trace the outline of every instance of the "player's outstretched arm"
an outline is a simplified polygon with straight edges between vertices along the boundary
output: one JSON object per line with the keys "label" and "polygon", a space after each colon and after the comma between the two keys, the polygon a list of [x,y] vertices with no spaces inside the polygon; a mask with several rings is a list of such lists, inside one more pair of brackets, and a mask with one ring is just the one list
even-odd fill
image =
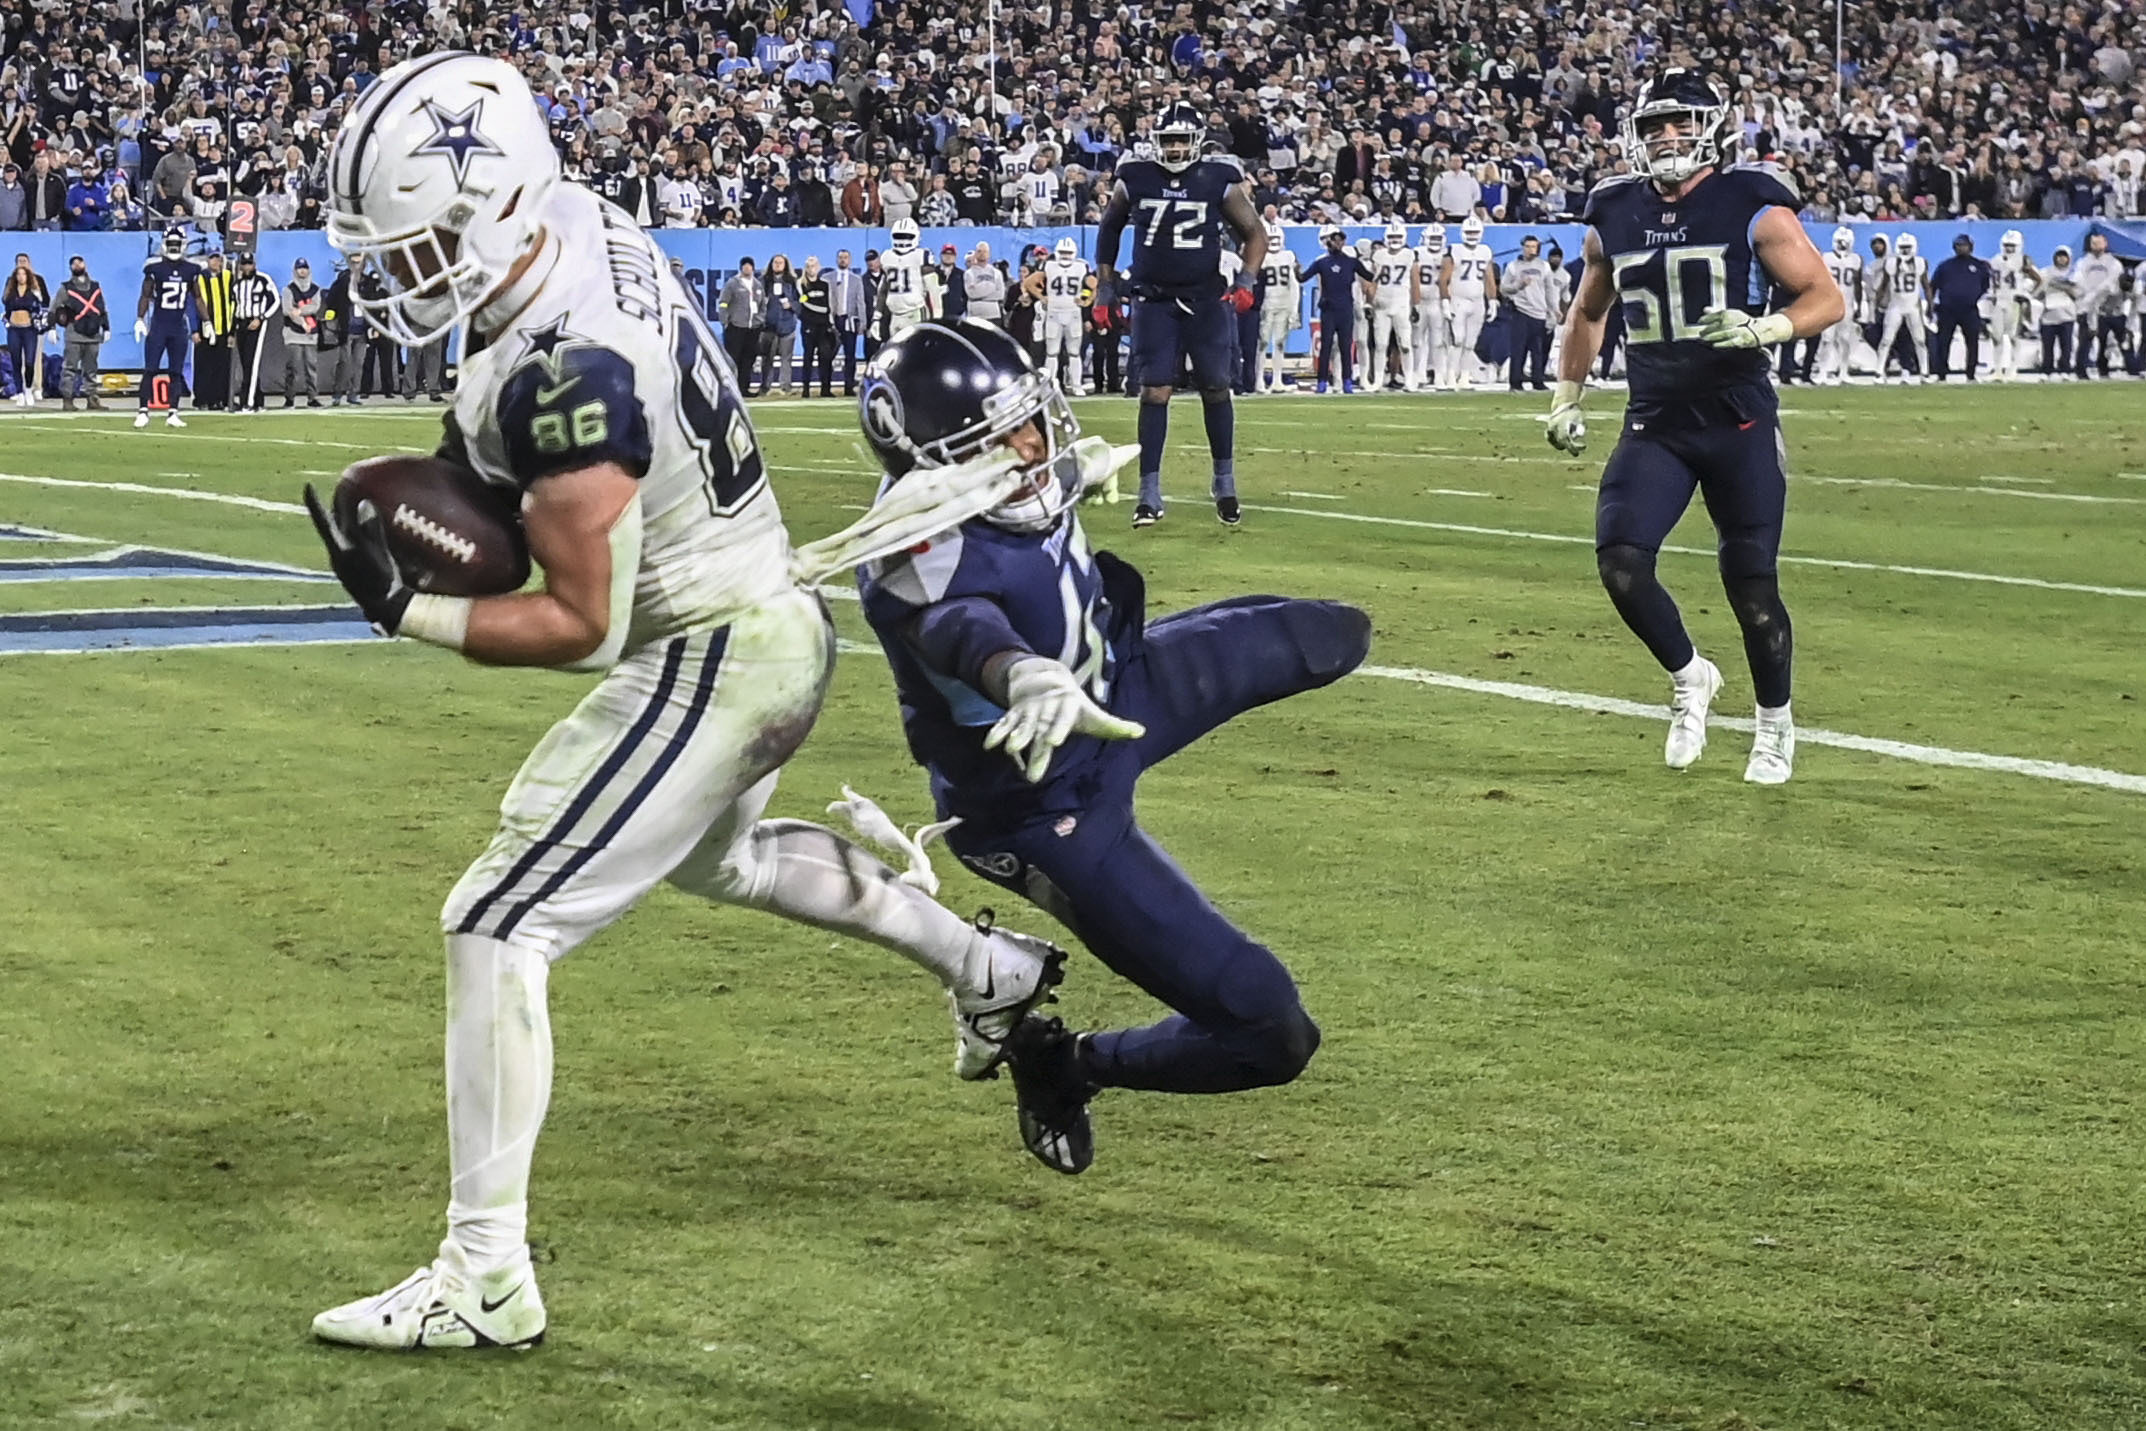
{"label": "player's outstretched arm", "polygon": [[[604,462],[538,479],[523,504],[523,523],[533,561],[544,571],[545,585],[541,591],[468,599],[461,651],[471,659],[488,664],[596,669],[614,662],[627,630],[641,543],[639,484],[630,472],[615,462]],[[428,633],[412,630],[413,620],[423,622],[419,603],[454,599],[419,597],[403,620],[403,633],[431,639]]]}
{"label": "player's outstretched arm", "polygon": [[1610,266],[1597,233],[1590,227],[1583,243],[1584,270],[1564,319],[1553,404],[1547,427],[1547,439],[1554,448],[1577,455],[1584,451],[1587,433],[1580,406],[1586,378],[1603,344],[1608,316],[1616,297]]}

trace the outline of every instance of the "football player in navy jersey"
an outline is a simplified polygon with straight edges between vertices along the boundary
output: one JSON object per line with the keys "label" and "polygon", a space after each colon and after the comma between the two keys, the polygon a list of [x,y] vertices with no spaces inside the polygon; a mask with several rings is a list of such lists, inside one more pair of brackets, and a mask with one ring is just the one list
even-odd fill
{"label": "football player in navy jersey", "polygon": [[1246,710],[1337,681],[1367,656],[1371,623],[1362,611],[1333,601],[1244,596],[1146,621],[1140,574],[1107,552],[1092,551],[1073,507],[1088,477],[1081,439],[1070,405],[1004,332],[967,319],[922,325],[882,348],[860,396],[860,421],[894,488],[909,473],[1008,447],[1023,461],[1031,482],[1003,505],[899,556],[860,569],[863,610],[891,661],[909,747],[929,777],[949,845],[973,870],[1058,916],[1108,966],[1176,1011],[1150,1027],[1072,1035],[1058,1019],[1025,1018],[1008,1038],[1024,1142],[1039,1160],[1064,1173],[1079,1173],[1093,1156],[1086,1104],[1101,1087],[1213,1094],[1291,1082],[1314,1053],[1320,1037],[1280,959],[1228,920],[1136,820],[1132,800],[1141,773]]}
{"label": "football player in navy jersey", "polygon": [[[1794,731],[1790,708],[1791,626],[1778,589],[1777,560],[1785,502],[1785,456],[1766,348],[1822,333],[1844,315],[1844,298],[1795,215],[1799,200],[1774,173],[1723,165],[1733,113],[1721,91],[1696,70],[1670,69],[1642,87],[1621,132],[1635,174],[1603,181],[1585,201],[1585,267],[1565,328],[1548,434],[1552,446],[1577,455],[1586,446],[1581,392],[1613,306],[1624,313],[1630,395],[1622,433],[1601,477],[1596,526],[1599,573],[1620,615],[1671,675],[1673,686],[1666,764],[1687,769],[1704,750],[1708,709],[1723,680],[1719,669],[1696,651],[1675,604],[1656,576],[1656,553],[1698,489],[1717,530],[1720,576],[1742,630],[1757,701],[1757,727],[1745,780],[1780,785],[1793,773]],[[1784,307],[1766,312],[1769,284],[1777,288]]]}
{"label": "football player in navy jersey", "polygon": [[187,426],[178,412],[191,338],[200,326],[193,282],[199,271],[186,257],[186,238],[179,230],[168,231],[163,237],[157,255],[145,262],[135,332],[144,345],[143,369],[138,391],[137,428],[148,426],[152,401],[157,398],[156,378],[165,378],[166,425],[177,429]]}
{"label": "football player in navy jersey", "polygon": [[[1268,242],[1239,164],[1230,156],[1199,157],[1205,124],[1195,106],[1179,102],[1168,107],[1157,127],[1157,157],[1122,161],[1097,237],[1097,265],[1106,271],[1115,267],[1121,236],[1130,224],[1134,236],[1131,263],[1132,333],[1135,364],[1142,384],[1138,420],[1141,490],[1132,525],[1147,527],[1162,518],[1161,466],[1173,384],[1187,358],[1199,391],[1212,463],[1212,494],[1219,519],[1232,527],[1241,520],[1234,475],[1234,414],[1231,391],[1236,318],[1257,302],[1241,276],[1260,272]],[[1240,246],[1239,282],[1225,283],[1221,262],[1224,225],[1235,232]]]}

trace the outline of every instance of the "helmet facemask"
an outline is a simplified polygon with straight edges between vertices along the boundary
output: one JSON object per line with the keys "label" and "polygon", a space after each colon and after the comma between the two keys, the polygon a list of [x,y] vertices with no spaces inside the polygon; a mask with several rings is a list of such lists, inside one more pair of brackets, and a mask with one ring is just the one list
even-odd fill
{"label": "helmet facemask", "polygon": [[1188,168],[1197,160],[1200,137],[1197,131],[1180,127],[1172,127],[1157,131],[1157,144],[1158,161],[1163,168],[1172,172],[1180,172]]}
{"label": "helmet facemask", "polygon": [[984,520],[1007,531],[1032,534],[1050,531],[1079,498],[1083,481],[1079,459],[1072,446],[1080,435],[1079,423],[1061,389],[1040,373],[1028,372],[984,400],[984,417],[978,422],[941,440],[920,444],[902,438],[900,445],[915,467],[941,467],[967,461],[1008,443],[1022,429],[1034,425],[1043,440],[1042,455],[1022,468],[1026,485],[982,515]]}
{"label": "helmet facemask", "polygon": [[1702,108],[1680,103],[1667,103],[1645,107],[1623,122],[1622,138],[1629,163],[1660,186],[1678,186],[1701,169],[1719,164],[1722,158],[1721,131],[1727,116],[1727,108]]}

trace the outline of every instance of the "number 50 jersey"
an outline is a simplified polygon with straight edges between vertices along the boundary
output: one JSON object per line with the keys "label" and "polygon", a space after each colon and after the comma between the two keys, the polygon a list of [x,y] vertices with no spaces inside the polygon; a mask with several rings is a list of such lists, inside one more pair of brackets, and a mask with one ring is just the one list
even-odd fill
{"label": "number 50 jersey", "polygon": [[441,455],[469,467],[487,482],[524,492],[544,476],[614,461],[639,480],[643,538],[626,653],[667,636],[727,623],[747,608],[790,587],[788,539],[732,369],[696,302],[671,275],[667,260],[625,213],[575,183],[559,183],[546,203],[544,248],[531,272],[534,295],[512,325],[473,357],[466,356]]}
{"label": "number 50 jersey", "polygon": [[1667,200],[1651,182],[1636,176],[1607,179],[1589,194],[1581,218],[1598,235],[1625,318],[1631,417],[1703,425],[1745,412],[1759,388],[1771,402],[1771,349],[1726,350],[1714,349],[1696,337],[1700,318],[1709,309],[1731,308],[1763,314],[1770,282],[1754,252],[1751,238],[1758,219],[1770,207],[1798,208],[1800,201],[1777,175],[1758,168],[1717,169],[1680,200]]}

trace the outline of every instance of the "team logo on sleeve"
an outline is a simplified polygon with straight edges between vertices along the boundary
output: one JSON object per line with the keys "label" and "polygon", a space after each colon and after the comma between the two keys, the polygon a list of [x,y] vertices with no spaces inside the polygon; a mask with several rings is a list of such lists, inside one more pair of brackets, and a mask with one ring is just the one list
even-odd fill
{"label": "team logo on sleeve", "polygon": [[451,112],[434,100],[426,99],[423,106],[424,115],[434,123],[435,133],[411,151],[417,155],[442,155],[449,159],[458,185],[466,183],[471,156],[479,154],[504,158],[504,151],[480,130],[482,100],[474,100],[467,109]]}

